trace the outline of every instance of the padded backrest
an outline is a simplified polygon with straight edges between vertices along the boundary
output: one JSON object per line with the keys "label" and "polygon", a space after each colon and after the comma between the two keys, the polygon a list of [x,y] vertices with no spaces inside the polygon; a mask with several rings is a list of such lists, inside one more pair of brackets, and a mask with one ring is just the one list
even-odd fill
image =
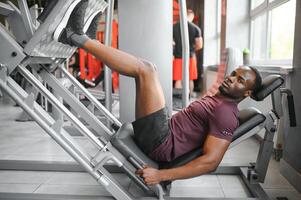
{"label": "padded backrest", "polygon": [[261,101],[275,90],[281,86],[284,82],[284,79],[279,75],[269,75],[263,79],[261,88],[257,93],[253,94],[252,94],[251,98],[257,101]]}
{"label": "padded backrest", "polygon": [[265,121],[266,117],[257,109],[252,107],[250,108],[241,110],[238,115],[239,125],[239,127],[234,131],[233,135],[232,142],[246,133],[258,125]]}

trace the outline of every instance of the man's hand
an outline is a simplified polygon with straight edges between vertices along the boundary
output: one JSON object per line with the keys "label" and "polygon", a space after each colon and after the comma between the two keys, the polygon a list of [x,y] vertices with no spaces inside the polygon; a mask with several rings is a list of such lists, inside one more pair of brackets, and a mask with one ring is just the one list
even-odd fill
{"label": "man's hand", "polygon": [[150,166],[146,166],[142,169],[140,169],[136,171],[136,175],[137,174],[144,179],[144,182],[148,185],[154,185],[160,183],[163,179],[161,171],[157,169],[149,167]]}

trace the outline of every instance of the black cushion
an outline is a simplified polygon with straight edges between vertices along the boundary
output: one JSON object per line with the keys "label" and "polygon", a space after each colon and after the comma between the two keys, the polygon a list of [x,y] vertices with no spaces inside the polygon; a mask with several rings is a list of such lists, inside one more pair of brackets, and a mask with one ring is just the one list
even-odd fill
{"label": "black cushion", "polygon": [[239,123],[239,127],[234,131],[233,135],[232,142],[252,129],[258,125],[265,121],[266,118],[258,109],[254,108],[247,108],[249,109],[244,109],[240,111],[238,117]]}
{"label": "black cushion", "polygon": [[133,128],[131,123],[124,123],[113,137],[111,141],[112,145],[117,149],[119,150],[121,154],[127,158],[129,161],[131,156],[133,158],[141,165],[145,165],[146,164],[153,167],[158,168],[158,164],[146,156],[144,152],[137,146],[134,140],[134,133]]}
{"label": "black cushion", "polygon": [[262,85],[259,91],[258,91],[254,94],[252,94],[251,98],[257,101],[261,101],[275,90],[281,86],[284,82],[284,79],[279,75],[270,75],[266,77],[265,77],[262,82]]}

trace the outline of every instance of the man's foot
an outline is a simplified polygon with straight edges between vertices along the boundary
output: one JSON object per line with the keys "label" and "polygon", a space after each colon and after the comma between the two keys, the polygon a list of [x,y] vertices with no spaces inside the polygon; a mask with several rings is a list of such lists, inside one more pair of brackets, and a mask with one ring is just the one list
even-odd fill
{"label": "man's foot", "polygon": [[86,23],[84,29],[84,31],[88,37],[92,39],[96,39],[96,34],[98,29],[100,17],[103,14],[100,12],[97,14],[96,14],[91,23],[89,27],[87,29],[87,24],[88,26],[89,22]]}
{"label": "man's foot", "polygon": [[88,38],[84,34],[83,30],[84,26],[84,20],[86,9],[88,5],[88,0],[78,0],[73,2],[69,8],[60,24],[58,26],[54,33],[54,40],[58,41],[59,42],[73,46],[81,47]]}
{"label": "man's foot", "polygon": [[99,23],[99,19],[102,14],[108,6],[108,4],[106,1],[102,0],[89,0],[89,4],[85,15],[85,21],[84,32],[92,39],[96,39],[96,34],[98,27]]}
{"label": "man's foot", "polygon": [[38,17],[37,20],[41,23],[43,23],[51,12],[56,5],[58,1],[59,0],[46,0],[45,3],[43,11]]}

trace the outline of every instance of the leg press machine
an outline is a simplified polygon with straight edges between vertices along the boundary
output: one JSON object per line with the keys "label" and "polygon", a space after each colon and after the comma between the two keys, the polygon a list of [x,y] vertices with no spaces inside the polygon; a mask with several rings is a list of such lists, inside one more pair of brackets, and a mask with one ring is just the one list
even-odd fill
{"label": "leg press machine", "polygon": [[[0,3],[0,15],[5,16],[10,28],[0,25],[0,90],[8,95],[34,120],[87,172],[116,199],[121,200],[144,199],[178,199],[169,196],[167,187],[170,183],[158,184],[154,186],[147,186],[134,172],[145,164],[160,168],[169,168],[182,165],[202,154],[201,149],[197,149],[180,157],[169,163],[157,163],[146,156],[136,145],[133,138],[133,129],[130,123],[121,124],[118,120],[65,69],[62,63],[71,56],[75,49],[63,44],[53,41],[52,36],[55,29],[69,6],[79,0],[59,0],[56,6],[42,24],[34,26],[25,0],[18,0],[18,8],[10,2]],[[212,173],[221,174],[237,174],[241,176],[253,197],[261,199],[269,199],[259,184],[264,182],[270,158],[273,151],[273,139],[276,128],[276,122],[279,117],[279,108],[274,108],[277,104],[277,97],[281,92],[280,87],[284,81],[279,75],[270,75],[263,80],[263,88],[251,98],[260,101],[272,94],[274,109],[265,114],[254,108],[239,111],[239,121],[240,125],[235,132],[230,148],[257,133],[261,128],[265,128],[265,136],[261,144],[256,163],[242,167],[221,166]],[[46,99],[57,110],[94,146],[93,150],[89,149],[77,142],[68,131],[64,129],[64,119],[50,114],[41,105],[36,102],[36,92],[29,92],[23,89],[11,76],[16,73],[20,73],[33,88]],[[108,165],[117,166],[123,172],[144,192],[145,196],[136,196],[123,187],[117,179],[110,172]],[[94,108],[102,112],[105,117],[110,123],[104,124],[94,115],[92,111],[80,102],[76,96],[78,91],[88,99]],[[101,0],[90,0],[87,14],[106,7],[106,2]],[[55,70],[59,70],[64,78],[69,79],[71,85],[68,89],[53,73]]]}

